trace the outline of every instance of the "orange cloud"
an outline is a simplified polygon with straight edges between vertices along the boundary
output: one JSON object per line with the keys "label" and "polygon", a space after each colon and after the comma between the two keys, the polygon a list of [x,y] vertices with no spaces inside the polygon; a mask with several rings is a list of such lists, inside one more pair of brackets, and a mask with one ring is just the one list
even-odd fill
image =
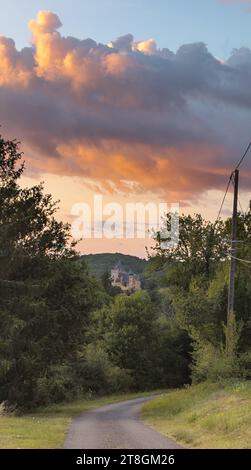
{"label": "orange cloud", "polygon": [[[130,183],[139,182],[132,186],[137,193],[148,191],[158,193],[170,201],[180,199],[186,200],[193,199],[198,192],[202,192],[207,184],[212,185],[218,178],[218,185],[228,172],[224,168],[220,170],[209,165],[215,154],[224,157],[224,149],[219,148],[193,147],[163,149],[161,153],[152,153],[148,146],[137,145],[132,148],[129,144],[124,144],[119,150],[116,142],[109,142],[105,141],[98,147],[72,142],[67,145],[60,145],[56,148],[60,156],[60,163],[54,159],[46,160],[46,164],[43,169],[54,173],[69,174],[73,176],[77,174],[90,181],[94,182],[102,181],[103,189],[110,191],[116,189],[125,192],[131,187]],[[207,170],[199,163],[203,152],[204,161],[207,165]],[[139,159],[137,155],[144,155],[144,167]],[[116,186],[110,185],[111,180]],[[74,161],[74,167],[69,163]]]}
{"label": "orange cloud", "polygon": [[47,11],[40,11],[37,16],[37,19],[29,21],[29,27],[32,33],[33,41],[36,51],[35,55],[36,65],[36,71],[37,75],[52,79],[55,78],[60,71],[65,53],[60,34],[55,30],[62,25],[57,15]]}
{"label": "orange cloud", "polygon": [[145,53],[146,54],[155,54],[157,51],[157,47],[156,42],[155,40],[151,38],[151,39],[144,41],[140,41],[135,43],[133,47],[134,50]]}
{"label": "orange cloud", "polygon": [[33,71],[29,67],[29,51],[24,49],[19,55],[15,49],[15,45],[14,40],[0,36],[0,63],[1,67],[0,74],[0,86],[10,86],[21,85],[27,87],[31,80],[33,75]]}
{"label": "orange cloud", "polygon": [[249,137],[249,115],[251,111],[250,84],[251,68],[251,50],[243,48],[235,51],[228,61],[221,63],[209,52],[203,43],[184,45],[175,54],[167,48],[159,50],[154,39],[135,41],[131,33],[107,44],[98,44],[92,39],[81,40],[73,37],[63,37],[58,30],[61,25],[60,19],[52,12],[40,11],[36,19],[29,22],[33,45],[18,51],[13,40],[4,37],[0,37],[0,121],[6,133],[23,141],[30,167],[33,171],[76,176],[80,176],[108,190],[123,190],[152,191],[173,198],[191,199],[204,190],[222,188],[225,183],[225,174],[230,171],[243,144]]}
{"label": "orange cloud", "polygon": [[120,55],[116,53],[111,53],[113,54],[106,55],[104,58],[104,62],[105,68],[108,74],[115,75],[122,75],[131,67],[136,67],[137,63],[133,60],[133,58],[126,55]]}

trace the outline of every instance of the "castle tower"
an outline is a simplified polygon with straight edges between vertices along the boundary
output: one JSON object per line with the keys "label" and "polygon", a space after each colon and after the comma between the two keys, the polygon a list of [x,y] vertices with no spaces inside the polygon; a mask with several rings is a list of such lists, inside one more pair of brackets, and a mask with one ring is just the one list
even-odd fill
{"label": "castle tower", "polygon": [[122,272],[122,267],[120,261],[115,265],[116,266],[112,268],[111,273],[111,278],[113,282],[115,282],[119,279],[120,275]]}
{"label": "castle tower", "polygon": [[135,274],[130,270],[128,274],[128,287],[130,290],[134,290],[134,278]]}

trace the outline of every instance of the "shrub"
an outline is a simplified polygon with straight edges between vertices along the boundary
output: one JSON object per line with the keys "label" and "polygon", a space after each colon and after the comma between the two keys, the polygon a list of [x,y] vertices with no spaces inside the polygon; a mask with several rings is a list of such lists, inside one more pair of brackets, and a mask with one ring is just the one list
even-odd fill
{"label": "shrub", "polygon": [[129,372],[126,370],[112,364],[107,353],[104,349],[102,343],[90,343],[84,350],[82,354],[82,358],[75,366],[75,377],[78,383],[80,383],[83,392],[88,392],[92,394],[103,393],[116,393],[121,391],[126,392],[131,388],[132,380]]}
{"label": "shrub", "polygon": [[240,354],[240,358],[239,359],[241,371],[243,378],[250,379],[251,379],[251,350],[247,351],[247,352]]}
{"label": "shrub", "polygon": [[46,375],[38,379],[37,382],[35,397],[34,398],[35,404],[41,405],[45,405],[51,403],[58,403],[63,401],[67,401],[72,399],[79,395],[80,391],[77,387],[76,383],[74,380],[72,368],[68,365],[64,364],[63,365],[50,367]]}
{"label": "shrub", "polygon": [[240,364],[237,355],[233,356],[228,356],[226,352],[223,348],[215,346],[210,342],[197,339],[194,349],[192,371],[192,377],[194,382],[199,382],[205,380],[217,381],[234,377],[239,377],[241,374]]}

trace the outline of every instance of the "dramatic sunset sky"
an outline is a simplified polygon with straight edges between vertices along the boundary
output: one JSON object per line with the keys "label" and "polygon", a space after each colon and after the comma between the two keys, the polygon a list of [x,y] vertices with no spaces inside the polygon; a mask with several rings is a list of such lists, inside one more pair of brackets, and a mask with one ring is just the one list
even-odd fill
{"label": "dramatic sunset sky", "polygon": [[[201,212],[207,219],[216,217],[229,174],[251,139],[251,0],[7,0],[0,0],[0,121],[2,136],[21,140],[27,168],[23,184],[33,184],[41,180],[45,181],[45,189],[61,200],[60,217],[71,222],[70,210],[75,202],[91,202],[94,194],[104,194],[104,202],[153,201],[180,202],[183,212]],[[145,243],[141,240],[120,240],[87,240],[80,245],[81,252],[117,251],[145,256]],[[251,156],[241,171],[241,201],[245,211],[251,194]],[[231,206],[231,193],[226,204],[224,214],[228,216]]]}

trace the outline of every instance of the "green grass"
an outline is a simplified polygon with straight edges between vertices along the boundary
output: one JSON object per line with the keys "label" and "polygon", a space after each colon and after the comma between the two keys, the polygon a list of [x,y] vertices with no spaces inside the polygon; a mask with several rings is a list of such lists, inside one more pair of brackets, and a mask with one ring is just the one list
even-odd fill
{"label": "green grass", "polygon": [[5,449],[41,449],[62,448],[64,443],[65,437],[73,418],[82,412],[89,410],[108,404],[135,398],[148,394],[139,394],[131,394],[115,395],[93,399],[85,399],[72,402],[47,407],[26,415],[18,416],[14,414],[5,414],[0,409],[0,448]]}
{"label": "green grass", "polygon": [[[142,417],[145,422],[163,434],[173,438],[185,447],[192,448],[251,448],[251,382],[236,382],[221,385],[205,383],[174,391],[163,393],[153,400],[145,404],[142,411]],[[67,431],[74,417],[84,411],[90,410],[107,404],[135,398],[148,394],[136,394],[116,395],[93,399],[84,399],[68,403],[50,406],[29,414],[18,416],[14,414],[7,415],[0,411],[0,448],[10,449],[15,448],[33,448],[37,449],[50,448],[62,448]]]}
{"label": "green grass", "polygon": [[149,425],[163,434],[173,438],[185,447],[190,448],[251,448],[251,382],[236,382],[221,385],[206,383],[196,385],[180,390],[173,391],[163,394],[152,401],[145,404],[142,411],[142,418]]}

